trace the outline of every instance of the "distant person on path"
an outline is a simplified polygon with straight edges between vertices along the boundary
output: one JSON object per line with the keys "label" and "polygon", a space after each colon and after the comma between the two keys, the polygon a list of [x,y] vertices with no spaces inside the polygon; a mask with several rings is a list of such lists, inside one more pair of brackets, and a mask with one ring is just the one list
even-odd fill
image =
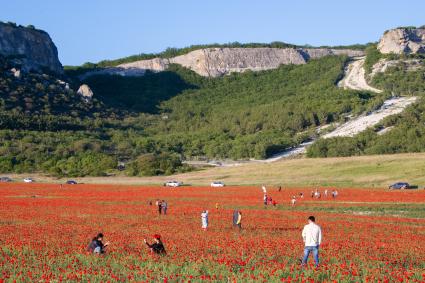
{"label": "distant person on path", "polygon": [[201,214],[202,229],[205,231],[207,230],[209,222],[208,221],[208,210],[204,210]]}
{"label": "distant person on path", "polygon": [[103,233],[98,233],[92,240],[89,245],[87,249],[88,252],[96,254],[104,254],[106,251],[106,247],[110,244],[109,242],[103,243]]}
{"label": "distant person on path", "polygon": [[314,259],[315,265],[317,268],[319,264],[319,248],[322,241],[322,235],[321,228],[315,222],[315,217],[311,215],[308,219],[308,224],[304,226],[302,233],[302,237],[305,245],[304,251],[304,255],[302,261],[302,266],[305,266],[307,264],[308,258],[312,251]]}
{"label": "distant person on path", "polygon": [[166,201],[164,200],[162,200],[161,205],[163,212],[164,215],[168,214],[167,213],[168,205]]}
{"label": "distant person on path", "polygon": [[166,255],[165,247],[164,246],[161,240],[161,236],[157,234],[153,235],[153,237],[154,242],[152,243],[154,244],[149,244],[146,239],[144,239],[144,243],[150,248],[151,252],[160,255]]}

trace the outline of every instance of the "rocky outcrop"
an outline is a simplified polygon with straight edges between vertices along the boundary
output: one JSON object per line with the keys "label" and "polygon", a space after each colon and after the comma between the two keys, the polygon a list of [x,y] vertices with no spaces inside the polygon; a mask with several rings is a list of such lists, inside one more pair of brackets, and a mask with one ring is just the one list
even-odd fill
{"label": "rocky outcrop", "polygon": [[93,97],[93,92],[87,84],[82,84],[77,91],[77,94],[81,95],[84,99],[89,100]]}
{"label": "rocky outcrop", "polygon": [[14,57],[17,63],[21,66],[21,70],[26,72],[31,70],[40,71],[46,68],[56,73],[63,74],[63,69],[58,57],[57,49],[50,37],[46,32],[32,28],[13,25],[0,22],[0,54],[4,56]]}
{"label": "rocky outcrop", "polygon": [[381,58],[378,62],[373,65],[372,70],[370,74],[370,77],[374,77],[377,73],[381,73],[385,72],[389,68],[396,67],[400,67],[407,71],[415,71],[420,69],[421,68],[425,67],[425,65],[423,61],[419,59],[394,60],[382,59]]}
{"label": "rocky outcrop", "polygon": [[379,41],[378,48],[381,53],[386,54],[392,53],[397,54],[410,54],[425,53],[425,28],[399,28],[386,31]]}
{"label": "rocky outcrop", "polygon": [[247,70],[258,71],[273,69],[277,68],[281,65],[296,64],[305,64],[308,60],[319,58],[330,55],[338,55],[359,56],[364,55],[363,51],[338,49],[328,49],[324,48],[320,49],[270,48],[210,48],[196,50],[183,55],[171,58],[156,58],[148,60],[142,60],[119,65],[112,68],[108,68],[84,74],[81,78],[97,74],[106,74],[128,76],[137,76],[144,75],[147,70],[157,72],[166,70],[170,64],[178,64],[190,69],[202,76],[215,77],[222,76],[234,72],[243,72]]}

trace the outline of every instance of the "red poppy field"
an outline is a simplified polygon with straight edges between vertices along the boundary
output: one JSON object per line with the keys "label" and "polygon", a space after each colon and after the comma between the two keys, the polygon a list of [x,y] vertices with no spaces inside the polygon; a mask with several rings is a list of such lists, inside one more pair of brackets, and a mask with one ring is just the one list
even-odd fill
{"label": "red poppy field", "polygon": [[[336,200],[331,197],[316,199],[310,197],[311,188],[284,189],[280,193],[274,188],[268,188],[268,194],[278,203],[276,207],[270,206],[264,207],[262,191],[257,187],[227,187],[223,188],[193,187],[168,188],[158,187],[86,185],[66,185],[61,189],[59,185],[47,184],[0,184],[0,282],[109,282],[200,282],[425,282],[425,190],[389,191],[382,189],[341,189]],[[321,265],[316,269],[310,257],[307,268],[301,268],[299,261],[303,251],[301,232],[309,215],[314,215],[323,232],[323,242],[320,248]],[[87,254],[86,247],[97,232],[103,232],[106,240],[111,242],[106,254],[99,256]],[[152,255],[142,241],[145,237],[150,241],[153,234],[160,234],[168,254],[162,257]],[[241,231],[232,227],[232,212],[239,208],[243,214]],[[168,215],[158,215],[155,199],[165,199],[168,203]],[[200,213],[205,209],[210,210],[208,231],[202,231]],[[290,207],[290,197],[304,191],[304,199],[298,199],[295,207]]]}

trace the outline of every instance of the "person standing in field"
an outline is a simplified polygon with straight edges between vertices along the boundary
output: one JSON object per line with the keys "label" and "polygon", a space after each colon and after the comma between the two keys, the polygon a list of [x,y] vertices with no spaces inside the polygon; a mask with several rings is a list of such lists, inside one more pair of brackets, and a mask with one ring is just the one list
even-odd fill
{"label": "person standing in field", "polygon": [[294,207],[295,207],[296,201],[296,197],[294,196],[292,196],[291,202],[291,206]]}
{"label": "person standing in field", "polygon": [[280,192],[282,191],[282,187],[280,185],[278,188],[279,193]]}
{"label": "person standing in field", "polygon": [[110,244],[109,242],[103,243],[103,237],[104,237],[103,233],[98,233],[92,240],[89,245],[87,249],[88,252],[96,254],[104,254],[106,251],[106,247]]}
{"label": "person standing in field", "polygon": [[208,221],[208,210],[204,210],[201,214],[202,229],[205,231],[207,230],[209,222]]}
{"label": "person standing in field", "polygon": [[144,243],[148,246],[151,252],[152,253],[160,255],[166,255],[165,247],[164,246],[161,240],[161,236],[158,234],[153,235],[153,237],[154,242],[152,243],[154,244],[149,244],[146,239],[144,239]]}
{"label": "person standing in field", "polygon": [[328,192],[327,188],[324,192],[324,196],[327,197],[328,196]]}
{"label": "person standing in field", "polygon": [[267,192],[265,185],[262,185],[262,190],[265,195]]}
{"label": "person standing in field", "polygon": [[162,204],[160,200],[158,200],[157,199],[156,204],[158,208],[158,213],[161,214],[162,214]]}
{"label": "person standing in field", "polygon": [[310,253],[313,253],[313,257],[315,262],[315,266],[318,267],[319,263],[319,248],[321,244],[322,240],[322,236],[321,227],[315,223],[315,217],[311,215],[308,219],[308,224],[303,227],[302,236],[305,247],[304,248],[304,255],[302,261],[302,266],[306,266]]}
{"label": "person standing in field", "polygon": [[233,227],[237,227],[237,223],[239,212],[238,214],[238,210],[234,210],[233,213],[233,217],[232,221]]}
{"label": "person standing in field", "polygon": [[168,205],[166,201],[164,200],[162,200],[161,203],[162,211],[163,209],[163,214],[166,215],[167,213]]}
{"label": "person standing in field", "polygon": [[263,198],[263,202],[266,207],[268,203],[268,198],[266,194],[264,194]]}
{"label": "person standing in field", "polygon": [[215,205],[216,210],[220,209],[219,208],[219,204],[217,202]]}
{"label": "person standing in field", "polygon": [[242,228],[242,214],[239,210],[238,212],[238,216],[236,224],[240,231]]}

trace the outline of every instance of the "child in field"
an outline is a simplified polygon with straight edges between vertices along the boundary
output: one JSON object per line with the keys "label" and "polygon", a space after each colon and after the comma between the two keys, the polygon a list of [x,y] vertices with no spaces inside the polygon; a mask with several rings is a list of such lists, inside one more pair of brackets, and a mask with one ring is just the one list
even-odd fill
{"label": "child in field", "polygon": [[209,222],[208,224],[208,210],[204,210],[201,214],[202,229],[205,231],[207,230]]}
{"label": "child in field", "polygon": [[110,244],[109,242],[103,243],[103,235],[102,233],[98,233],[92,240],[87,249],[88,252],[96,254],[102,254],[106,252],[106,247]]}
{"label": "child in field", "polygon": [[165,248],[161,240],[161,236],[157,234],[153,235],[154,242],[153,244],[149,244],[146,239],[144,239],[144,243],[148,246],[151,252],[152,253],[160,255],[166,255],[166,253]]}

